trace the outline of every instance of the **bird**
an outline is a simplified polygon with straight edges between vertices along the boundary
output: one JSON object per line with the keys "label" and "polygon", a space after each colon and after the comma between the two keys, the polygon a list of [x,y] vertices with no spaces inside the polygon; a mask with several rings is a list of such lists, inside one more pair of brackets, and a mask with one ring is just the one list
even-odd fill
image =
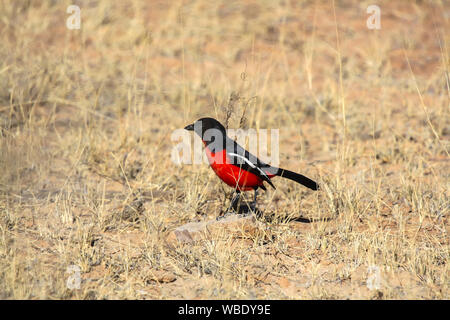
{"label": "bird", "polygon": [[258,189],[267,190],[265,183],[276,189],[271,179],[277,176],[289,179],[298,183],[312,190],[318,190],[319,186],[316,182],[305,176],[288,170],[272,166],[262,161],[246,150],[234,140],[228,137],[224,126],[216,119],[209,117],[205,117],[197,120],[193,123],[186,126],[184,129],[188,131],[194,131],[202,140],[208,160],[210,166],[219,178],[229,186],[235,189],[228,210],[233,209],[239,212],[237,206],[240,202],[241,192],[254,190],[254,199],[249,208],[254,211],[256,207],[256,202],[258,193]]}

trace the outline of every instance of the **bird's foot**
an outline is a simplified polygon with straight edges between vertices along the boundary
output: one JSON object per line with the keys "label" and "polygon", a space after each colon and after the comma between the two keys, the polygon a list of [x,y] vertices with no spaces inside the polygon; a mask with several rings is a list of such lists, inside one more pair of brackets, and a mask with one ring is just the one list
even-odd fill
{"label": "bird's foot", "polygon": [[242,216],[247,216],[252,214],[256,214],[259,211],[256,206],[256,202],[252,202],[250,203],[246,203],[239,207],[238,213],[244,215]]}
{"label": "bird's foot", "polygon": [[219,221],[233,215],[236,215],[247,216],[260,211],[256,208],[256,204],[253,203],[249,204],[245,203],[240,205],[239,206],[239,207],[235,206],[231,208],[229,208],[221,215],[216,218],[217,221]]}
{"label": "bird's foot", "polygon": [[219,221],[225,219],[225,218],[236,214],[236,212],[234,211],[230,211],[228,210],[221,215],[216,218],[216,221]]}

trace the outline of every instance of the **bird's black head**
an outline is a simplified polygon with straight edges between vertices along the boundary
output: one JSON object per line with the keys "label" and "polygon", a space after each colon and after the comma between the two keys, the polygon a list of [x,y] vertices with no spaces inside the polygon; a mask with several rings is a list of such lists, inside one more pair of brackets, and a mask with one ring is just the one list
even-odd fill
{"label": "bird's black head", "polygon": [[215,129],[224,134],[225,135],[226,134],[226,130],[225,128],[220,122],[213,118],[205,117],[207,118],[201,118],[196,121],[192,124],[189,125],[184,128],[185,129],[189,131],[193,131],[198,134],[202,139],[205,133],[205,132],[211,129]]}
{"label": "bird's black head", "polygon": [[[193,131],[200,136],[201,139],[209,146],[212,142],[220,143],[221,147],[225,145],[224,142],[226,138],[226,130],[224,126],[220,122],[213,118],[205,117],[207,118],[202,118],[187,126],[183,129],[190,131]],[[220,150],[220,145],[216,145],[217,149]]]}

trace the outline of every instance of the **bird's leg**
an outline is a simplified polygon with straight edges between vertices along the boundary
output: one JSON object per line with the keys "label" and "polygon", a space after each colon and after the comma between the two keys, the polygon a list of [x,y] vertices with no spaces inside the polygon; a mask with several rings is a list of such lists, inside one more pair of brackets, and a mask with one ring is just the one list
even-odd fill
{"label": "bird's leg", "polygon": [[235,190],[229,206],[225,212],[220,216],[215,219],[218,221],[222,219],[223,219],[233,213],[231,209],[234,209],[237,214],[239,212],[238,207],[240,203],[240,190]]}
{"label": "bird's leg", "polygon": [[253,201],[250,205],[250,209],[253,211],[255,211],[256,207],[257,196],[258,194],[258,190],[259,189],[255,188],[254,199]]}
{"label": "bird's leg", "polygon": [[234,194],[229,207],[226,212],[228,212],[232,209],[233,209],[237,212],[239,211],[238,209],[240,201],[240,190],[236,190]]}
{"label": "bird's leg", "polygon": [[237,190],[235,195],[232,201],[231,206],[236,212],[237,214],[239,211],[240,204],[241,202],[241,197],[240,199],[241,194],[239,190]]}

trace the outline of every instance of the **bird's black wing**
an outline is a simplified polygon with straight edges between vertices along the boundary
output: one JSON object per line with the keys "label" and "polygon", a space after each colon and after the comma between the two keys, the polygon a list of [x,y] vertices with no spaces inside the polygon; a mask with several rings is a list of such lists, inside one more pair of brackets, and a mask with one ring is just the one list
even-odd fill
{"label": "bird's black wing", "polygon": [[259,177],[264,181],[268,183],[275,189],[276,189],[270,179],[267,175],[265,171],[272,168],[270,165],[266,164],[260,160],[255,156],[246,150],[242,147],[235,141],[227,137],[226,146],[227,155],[232,164],[237,166],[244,170],[252,173]]}

